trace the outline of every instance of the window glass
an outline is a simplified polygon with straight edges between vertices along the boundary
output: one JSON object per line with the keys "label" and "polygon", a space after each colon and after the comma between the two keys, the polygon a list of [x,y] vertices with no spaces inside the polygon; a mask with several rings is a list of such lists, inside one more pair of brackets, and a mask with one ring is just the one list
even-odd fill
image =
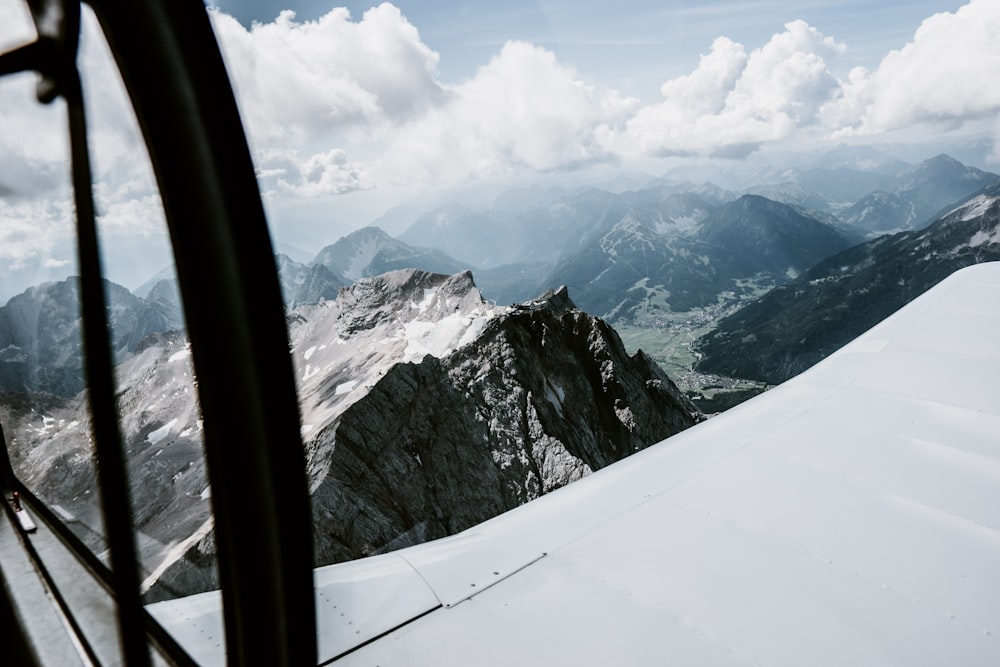
{"label": "window glass", "polygon": [[[218,588],[210,494],[205,467],[197,382],[192,364],[164,214],[149,159],[123,85],[94,15],[85,6],[78,64],[82,80],[115,383],[116,406],[127,472],[142,599],[150,603]],[[102,497],[97,473],[81,331],[81,296],[65,102],[40,105],[35,97],[36,75],[28,73],[0,78],[0,114],[5,119],[0,137],[0,348],[0,419],[15,476],[92,555],[110,567],[108,538],[101,505],[123,499]],[[41,559],[80,625],[85,642],[104,664],[120,662],[113,600],[66,546],[44,527],[33,539]],[[30,18],[5,0],[0,15],[18,18],[0,30],[0,50],[33,40]]]}

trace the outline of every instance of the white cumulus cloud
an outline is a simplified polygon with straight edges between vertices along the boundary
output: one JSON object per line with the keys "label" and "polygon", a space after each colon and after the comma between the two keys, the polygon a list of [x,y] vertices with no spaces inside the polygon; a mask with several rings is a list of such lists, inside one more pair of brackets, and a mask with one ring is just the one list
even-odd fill
{"label": "white cumulus cloud", "polygon": [[400,128],[383,165],[383,171],[398,181],[416,177],[439,183],[453,182],[464,178],[499,176],[518,171],[541,171],[571,167],[611,158],[608,138],[636,108],[636,101],[588,84],[571,68],[561,64],[552,52],[529,43],[513,41],[505,44],[496,56],[467,81],[449,88],[445,101],[420,118]]}
{"label": "white cumulus cloud", "polygon": [[822,111],[828,125],[842,134],[876,134],[929,124],[949,128],[972,122],[995,119],[1000,112],[1000,88],[997,84],[997,74],[1000,70],[1000,3],[995,0],[972,0],[954,13],[938,13],[926,19],[916,32],[912,41],[888,54],[874,71],[856,67],[844,84],[842,96]]}
{"label": "white cumulus cloud", "polygon": [[390,3],[382,3],[355,21],[346,8],[336,8],[314,21],[297,21],[293,12],[284,10],[273,22],[255,23],[248,29],[226,14],[213,10],[211,20],[225,56],[252,147],[263,189],[270,196],[312,197],[333,195],[373,187],[363,162],[374,163],[385,148],[393,128],[427,112],[442,100],[445,92],[436,77],[439,55],[422,42],[417,29]]}
{"label": "white cumulus cloud", "polygon": [[753,150],[763,143],[788,138],[796,129],[816,124],[818,111],[838,93],[839,83],[827,67],[827,59],[841,54],[845,47],[801,20],[785,24],[785,31],[774,35],[766,45],[747,53],[743,46],[724,37],[717,38],[691,74],[668,81],[661,89],[665,99],[661,103],[644,107],[629,121],[622,145],[648,153],[663,155],[719,155],[738,156]]}

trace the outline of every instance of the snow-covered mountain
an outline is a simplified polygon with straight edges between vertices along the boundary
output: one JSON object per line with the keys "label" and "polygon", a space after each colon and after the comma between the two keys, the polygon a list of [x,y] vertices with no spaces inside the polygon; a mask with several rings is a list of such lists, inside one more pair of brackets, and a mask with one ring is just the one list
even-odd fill
{"label": "snow-covered mountain", "polygon": [[343,237],[320,251],[310,264],[324,266],[345,284],[350,284],[361,278],[382,274],[388,271],[410,268],[449,274],[470,268],[461,261],[455,259],[436,249],[413,246],[395,239],[378,227],[365,227]]}
{"label": "snow-covered mountain", "polygon": [[[211,512],[201,442],[201,425],[196,396],[197,388],[185,337],[177,331],[150,334],[116,370],[117,398],[124,447],[126,451],[139,554],[149,585],[159,576],[162,566],[192,548],[189,558],[198,560],[196,545],[211,532]],[[89,423],[89,414],[85,391],[71,397],[22,392],[5,394],[0,402],[0,414],[13,466],[21,480],[60,514],[72,531],[100,555],[105,549]],[[183,591],[207,584],[207,578],[198,581],[199,571],[191,570]]]}
{"label": "snow-covered mountain", "polygon": [[[514,307],[496,307],[483,301],[468,272],[448,276],[409,269],[361,279],[333,299],[289,311],[289,328],[296,371],[314,515],[317,564],[341,561],[453,533],[568,483],[689,426],[700,418],[697,409],[644,353],[628,356],[612,328],[574,307],[564,289]],[[199,448],[200,426],[190,354],[180,333],[150,335],[117,370],[122,425],[135,501],[145,587],[151,600],[215,587],[208,486]],[[10,450],[21,477],[48,501],[75,517],[72,527],[100,550],[93,466],[87,444],[87,414],[82,395],[63,398],[5,400],[4,429],[14,435]]]}
{"label": "snow-covered mountain", "polygon": [[1000,260],[1000,180],[960,203],[924,229],[880,237],[824,260],[795,281],[775,289],[720,322],[716,330],[698,340],[697,347],[704,356],[697,367],[704,371],[777,383],[796,375],[826,356],[961,267],[981,262]]}
{"label": "snow-covered mountain", "polygon": [[698,411],[644,353],[629,357],[612,328],[576,308],[563,289],[515,307],[491,307],[482,300],[468,272],[449,277],[404,270],[357,283],[334,302],[299,311],[303,319],[292,324],[291,334],[298,367],[301,401],[316,519],[317,558],[328,563],[450,534],[561,486],[693,424]]}

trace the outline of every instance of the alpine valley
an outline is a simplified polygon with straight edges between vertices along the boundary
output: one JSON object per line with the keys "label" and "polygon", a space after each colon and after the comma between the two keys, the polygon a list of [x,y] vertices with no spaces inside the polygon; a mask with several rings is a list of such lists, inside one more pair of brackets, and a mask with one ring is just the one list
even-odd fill
{"label": "alpine valley", "polygon": [[[750,378],[774,384],[798,374],[890,315],[959,268],[982,262],[1000,260],[1000,180],[959,203],[924,229],[882,236],[824,260],[797,279],[774,290],[720,321],[716,329],[702,337],[695,345],[703,356],[697,367],[707,372]],[[984,304],[984,308],[992,308],[996,304]]]}

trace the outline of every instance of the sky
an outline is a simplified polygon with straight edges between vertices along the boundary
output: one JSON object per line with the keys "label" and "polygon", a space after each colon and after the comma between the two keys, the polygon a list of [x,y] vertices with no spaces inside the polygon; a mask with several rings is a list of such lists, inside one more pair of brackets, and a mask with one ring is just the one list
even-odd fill
{"label": "sky", "polygon": [[[790,150],[820,150],[840,144],[912,145],[927,141],[964,143],[1000,137],[1000,38],[1000,3],[995,0],[946,1],[758,0],[713,2],[568,0],[488,2],[398,0],[394,3],[245,0],[213,0],[210,16],[236,91],[277,247],[307,257],[398,204],[452,188],[524,181],[576,180],[634,170],[657,175],[679,161],[719,160],[730,165]],[[34,102],[32,74],[0,82],[0,304],[27,284],[73,271],[64,112],[59,103],[42,109]],[[92,19],[86,13],[80,59],[93,137],[97,197],[109,276],[133,289],[168,263],[159,200],[124,93]],[[0,50],[29,40],[33,30],[19,1],[0,0]],[[996,153],[982,165],[1000,171]]]}

